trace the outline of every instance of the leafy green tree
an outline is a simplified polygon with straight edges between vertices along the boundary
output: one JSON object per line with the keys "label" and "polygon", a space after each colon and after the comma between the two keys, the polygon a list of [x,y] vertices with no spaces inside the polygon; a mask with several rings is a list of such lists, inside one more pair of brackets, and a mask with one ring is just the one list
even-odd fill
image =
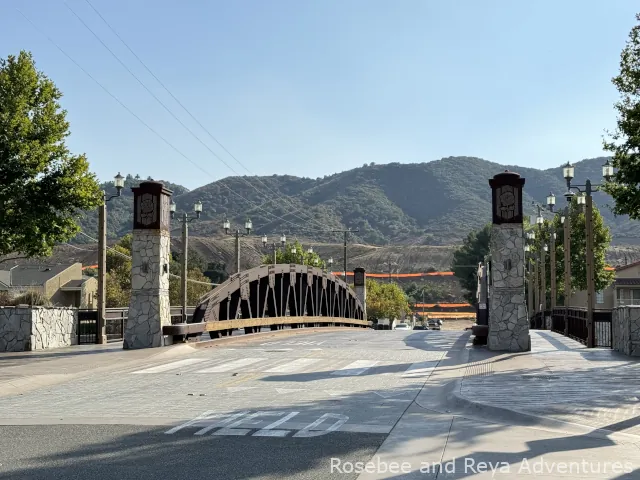
{"label": "leafy green tree", "polygon": [[480,230],[470,232],[463,242],[463,244],[454,252],[452,261],[451,270],[456,278],[458,278],[462,287],[465,291],[465,299],[472,304],[476,304],[477,276],[477,267],[478,263],[484,261],[484,257],[489,254],[490,246],[491,224],[488,224]]}
{"label": "leafy green tree", "polygon": [[[189,306],[194,306],[198,304],[200,298],[211,290],[214,286],[208,285],[210,281],[198,268],[190,268],[187,273],[187,278],[192,281],[187,282],[187,302]],[[181,278],[171,277],[170,280],[169,292],[170,298],[170,304],[174,306],[180,306],[182,301],[181,298]],[[202,283],[194,283],[196,282],[204,282]]]}
{"label": "leafy green tree", "polygon": [[[276,254],[276,258],[277,264],[298,264],[315,266],[319,268],[325,268],[326,264],[316,252],[308,252],[297,239],[295,242],[286,244],[284,248],[277,249]],[[273,254],[271,253],[263,256],[262,260],[263,264],[273,264]],[[293,253],[293,249],[295,249],[295,254]]]}
{"label": "leafy green tree", "polygon": [[[585,215],[582,207],[577,204],[577,200],[574,198],[570,207],[571,236],[570,241],[572,291],[586,290],[587,286],[586,267],[586,248]],[[605,255],[612,238],[609,228],[605,224],[603,218],[598,208],[594,204],[593,209],[594,267],[595,287],[596,291],[602,290],[612,283],[615,277],[615,272],[606,269]],[[541,229],[535,226],[536,238],[530,246],[533,258],[539,258],[540,248],[544,245],[549,245],[551,229],[556,232],[556,275],[557,293],[561,302],[564,298],[564,230],[559,216],[555,215],[551,221],[546,219]],[[550,295],[550,257],[548,252],[545,256],[546,262],[546,277],[547,295]]]}
{"label": "leafy green tree", "polygon": [[403,313],[407,314],[411,313],[408,297],[399,285],[392,283],[384,283],[378,282],[372,279],[366,279],[367,297],[367,317],[371,320],[378,320],[384,318],[392,319],[401,317]]}
{"label": "leafy green tree", "polygon": [[106,268],[107,272],[106,279],[106,307],[111,308],[126,307],[129,305],[131,290],[131,261],[129,257],[131,256],[131,249],[132,235],[129,234],[121,239],[116,245],[107,250],[107,261]]}
{"label": "leafy green tree", "polygon": [[0,255],[17,254],[23,258],[51,255],[54,245],[71,240],[80,229],[77,223],[79,211],[95,209],[103,201],[97,180],[90,170],[86,155],[72,155],[64,144],[69,132],[69,124],[66,120],[66,111],[62,109],[59,101],[62,95],[53,82],[37,69],[30,53],[23,51],[17,56],[11,55],[6,59],[0,59]]}
{"label": "leafy green tree", "polygon": [[[618,114],[616,130],[609,134],[609,139],[604,141],[604,149],[613,153],[613,166],[617,169],[611,182],[606,184],[604,190],[612,196],[615,202],[613,209],[614,214],[627,214],[633,219],[640,219],[640,24],[633,27],[621,55],[620,64],[620,73],[611,80],[622,98],[613,106]],[[640,14],[636,14],[636,20],[640,23]]]}

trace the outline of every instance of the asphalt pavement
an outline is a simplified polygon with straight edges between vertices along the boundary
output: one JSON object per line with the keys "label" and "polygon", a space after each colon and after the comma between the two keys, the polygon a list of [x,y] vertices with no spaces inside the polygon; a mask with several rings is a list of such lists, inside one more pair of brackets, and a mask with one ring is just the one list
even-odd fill
{"label": "asphalt pavement", "polygon": [[406,332],[359,330],[355,329],[287,336],[266,336],[188,351],[182,355],[150,357],[127,363],[120,369],[74,377],[67,381],[0,398],[0,477],[13,479],[60,478],[187,478],[191,476],[220,479],[269,478],[314,479],[357,478],[358,473],[331,472],[331,461],[364,462],[370,460],[412,402],[435,367],[456,344],[459,349],[466,343],[466,336],[459,332],[410,331]]}

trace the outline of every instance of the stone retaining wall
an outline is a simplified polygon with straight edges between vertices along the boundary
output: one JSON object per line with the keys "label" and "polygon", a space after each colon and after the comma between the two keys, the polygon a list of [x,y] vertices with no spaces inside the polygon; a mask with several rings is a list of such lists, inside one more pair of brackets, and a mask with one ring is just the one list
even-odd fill
{"label": "stone retaining wall", "polygon": [[613,309],[612,314],[612,345],[613,349],[630,356],[640,356],[640,306],[626,306]]}
{"label": "stone retaining wall", "polygon": [[77,344],[77,309],[71,308],[25,307],[0,307],[0,352],[11,352],[28,351],[63,347]]}

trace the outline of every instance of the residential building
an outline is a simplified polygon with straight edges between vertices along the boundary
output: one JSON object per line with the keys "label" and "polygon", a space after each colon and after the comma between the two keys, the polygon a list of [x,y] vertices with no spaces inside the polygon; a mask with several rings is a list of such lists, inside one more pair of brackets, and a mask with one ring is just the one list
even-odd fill
{"label": "residential building", "polygon": [[[595,309],[611,309],[618,306],[633,305],[640,305],[640,261],[626,265],[615,267],[615,280],[611,285],[602,291],[596,292],[595,299]],[[569,304],[572,306],[585,306],[587,299],[587,291],[580,291],[575,293],[571,296]]]}
{"label": "residential building", "polygon": [[97,303],[97,279],[92,277],[84,276],[81,263],[61,265],[18,265],[6,270],[0,270],[0,291],[7,291],[15,295],[31,291],[36,291],[46,296],[55,306],[70,306],[84,308],[95,308]]}

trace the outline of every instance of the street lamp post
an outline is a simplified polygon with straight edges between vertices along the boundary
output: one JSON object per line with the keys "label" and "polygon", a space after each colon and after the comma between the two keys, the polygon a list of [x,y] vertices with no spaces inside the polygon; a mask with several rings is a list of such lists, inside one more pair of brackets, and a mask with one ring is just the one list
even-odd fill
{"label": "street lamp post", "polygon": [[[182,316],[182,323],[187,323],[188,291],[188,283],[187,279],[188,265],[188,224],[193,221],[200,218],[202,211],[202,204],[199,200],[194,206],[195,217],[189,218],[186,212],[183,213],[182,220],[182,247],[181,278],[181,294]],[[176,204],[172,202],[170,205],[170,212],[172,220],[175,216],[176,210]]]}
{"label": "street lamp post", "polygon": [[[276,242],[273,242],[271,246],[271,247],[273,251],[273,264],[276,265],[277,263],[277,249]],[[283,248],[286,244],[286,235],[283,233],[280,238],[280,242]],[[268,238],[266,234],[265,233],[262,237],[263,248],[264,247],[266,247],[268,242]]]}
{"label": "street lamp post", "polygon": [[98,231],[98,237],[99,243],[98,248],[99,252],[98,259],[98,292],[97,305],[98,315],[96,328],[97,332],[97,344],[107,344],[106,329],[106,268],[107,246],[107,203],[114,198],[120,197],[124,186],[124,178],[118,173],[114,178],[114,185],[116,189],[116,194],[109,196],[103,191],[103,203],[99,208]]}
{"label": "street lamp post", "polygon": [[[236,229],[235,234],[235,251],[236,269],[236,273],[239,274],[241,270],[240,261],[240,236],[247,236],[251,234],[252,227],[252,223],[250,219],[245,220],[245,229],[246,233],[241,233],[240,229]],[[229,219],[225,219],[223,223],[223,228],[226,234],[228,235],[231,227]]]}
{"label": "street lamp post", "polygon": [[[532,308],[529,314],[530,318],[536,314],[538,310],[539,300],[539,290],[538,286],[539,282],[538,280],[539,276],[538,272],[539,266],[539,262],[535,258],[532,251],[530,255],[530,259],[533,264],[532,268],[530,265],[530,275],[532,278],[529,283],[530,291],[530,296],[532,303]],[[527,237],[531,244],[533,244],[535,240],[535,231],[531,230],[532,231],[527,232]]]}
{"label": "street lamp post", "polygon": [[536,218],[536,223],[538,226],[540,247],[538,252],[539,256],[539,276],[540,274],[538,301],[538,310],[543,316],[546,309],[546,245],[544,244],[543,229],[544,220],[541,213],[541,208],[538,204],[538,214]]}
{"label": "street lamp post", "polygon": [[[568,162],[563,168],[563,172],[567,185],[567,196],[570,200],[572,193],[572,189],[577,191],[582,194],[577,198],[581,203],[584,198],[585,210],[586,256],[587,290],[587,329],[588,333],[587,342],[587,347],[593,348],[595,344],[593,317],[595,290],[594,240],[593,225],[593,208],[592,193],[599,190],[602,184],[592,184],[588,178],[584,185],[572,185],[571,182],[574,177],[575,167]],[[608,160],[602,167],[602,175],[606,182],[610,180],[614,173],[613,164]]]}
{"label": "street lamp post", "polygon": [[524,248],[525,252],[525,259],[526,271],[527,279],[526,277],[527,285],[527,309],[529,317],[533,308],[534,303],[533,290],[533,277],[531,260],[530,251],[530,245],[526,243]]}

